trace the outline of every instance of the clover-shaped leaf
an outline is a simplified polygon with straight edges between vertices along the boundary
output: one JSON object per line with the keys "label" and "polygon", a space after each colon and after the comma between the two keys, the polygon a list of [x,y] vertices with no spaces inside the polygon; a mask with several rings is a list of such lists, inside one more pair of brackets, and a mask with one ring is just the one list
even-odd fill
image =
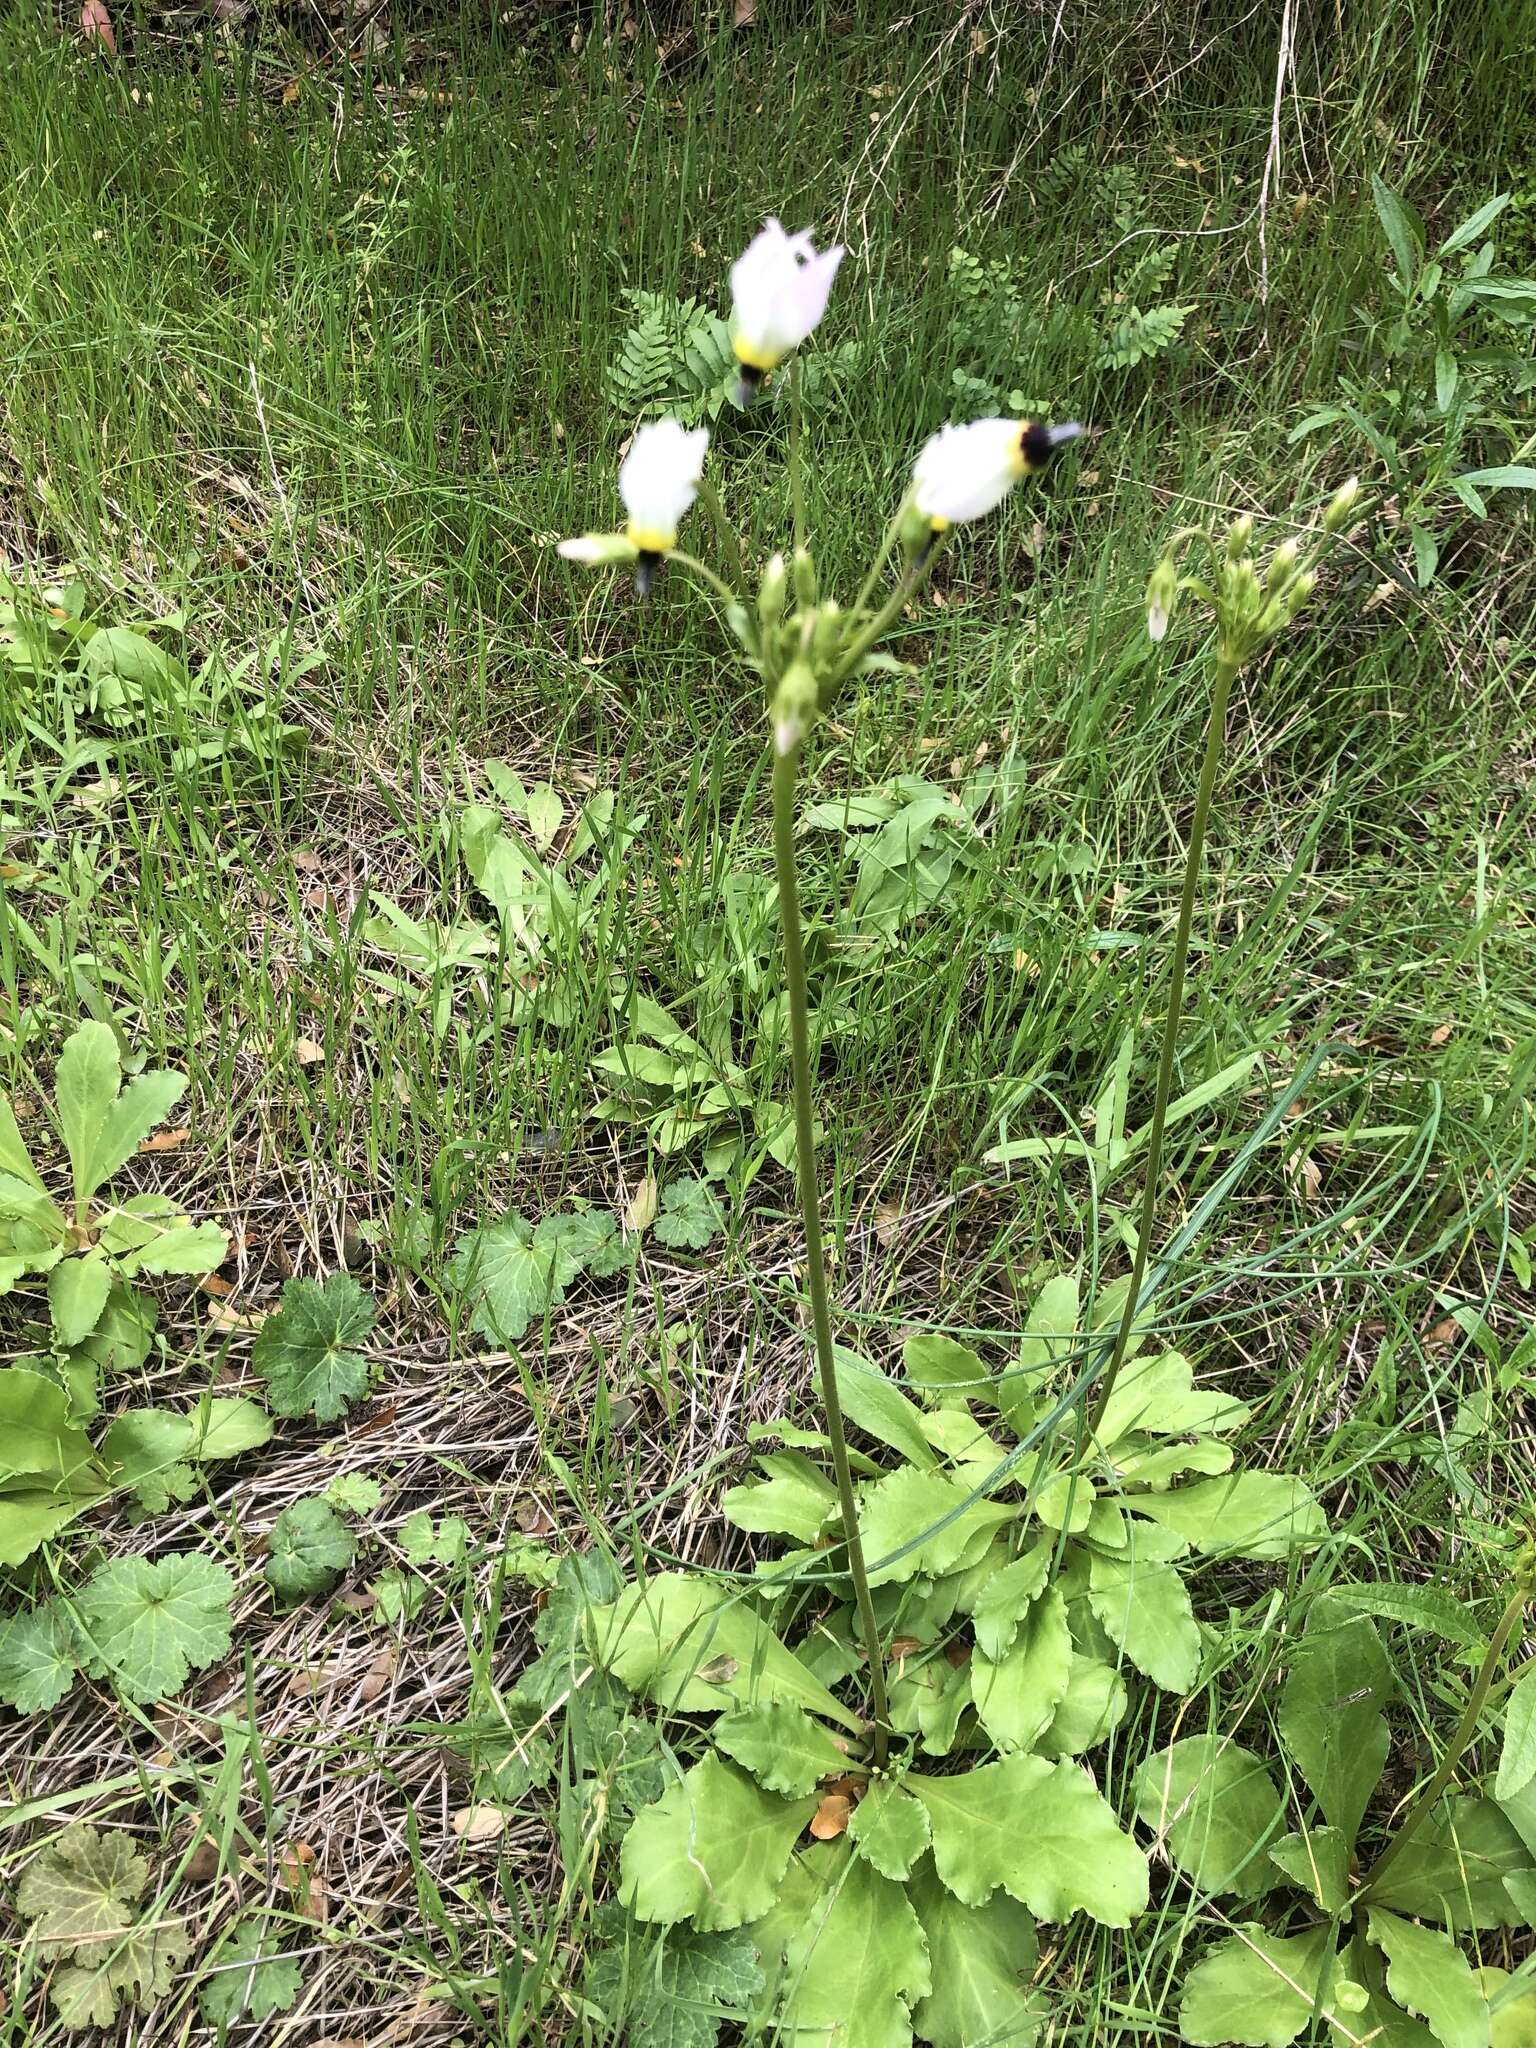
{"label": "clover-shaped leaf", "polygon": [[662,1195],[661,1211],[653,1226],[654,1234],[661,1243],[677,1249],[703,1250],[724,1228],[724,1217],[714,1192],[706,1181],[692,1177],[670,1182]]}
{"label": "clover-shaped leaf", "polygon": [[247,1916],[224,1938],[211,1960],[210,1971],[201,1988],[199,2001],[204,2018],[217,2027],[226,2027],[237,2022],[261,2021],[292,2006],[303,1982],[298,1964],[282,1955],[279,1935],[265,1928],[259,1917]]}
{"label": "clover-shaped leaf", "polygon": [[231,1634],[229,1607],[234,1588],[229,1573],[208,1556],[184,1552],[153,1561],[140,1557],[117,1560],[99,1570],[85,1587],[79,1599],[90,1669],[110,1675],[131,1700],[149,1704],[179,1690],[192,1671],[204,1668],[228,1652]]}
{"label": "clover-shaped leaf", "polygon": [[253,1347],[253,1364],[267,1379],[268,1403],[276,1414],[288,1416],[314,1415],[319,1421],[335,1421],[350,1402],[367,1390],[368,1360],[355,1348],[371,1332],[377,1312],[371,1296],[349,1274],[337,1273],[318,1283],[307,1279],[291,1280],[285,1285],[279,1310],[262,1328]]}
{"label": "clover-shaped leaf", "polygon": [[268,1540],[267,1580],[281,1599],[293,1602],[328,1590],[351,1563],[357,1547],[352,1533],[325,1498],[313,1498],[296,1501],[279,1513]]}

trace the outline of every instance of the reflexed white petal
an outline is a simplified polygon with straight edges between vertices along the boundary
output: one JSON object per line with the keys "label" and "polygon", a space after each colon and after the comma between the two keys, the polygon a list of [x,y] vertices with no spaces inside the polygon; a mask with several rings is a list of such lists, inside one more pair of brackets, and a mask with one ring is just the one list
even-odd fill
{"label": "reflexed white petal", "polygon": [[619,558],[612,552],[616,543],[628,554],[634,553],[632,547],[618,536],[602,535],[586,535],[561,540],[556,551],[563,558],[588,566],[596,565]]}
{"label": "reflexed white petal", "polygon": [[1022,422],[998,417],[944,428],[926,443],[915,464],[913,484],[916,507],[925,518],[950,524],[972,520],[996,509],[1025,471],[1021,447]]}
{"label": "reflexed white petal", "polygon": [[1159,604],[1154,603],[1147,611],[1147,625],[1149,637],[1154,643],[1159,643],[1165,638],[1170,622],[1169,612]]}
{"label": "reflexed white petal", "polygon": [[806,339],[823,317],[832,284],[845,251],[839,246],[818,254],[807,231],[788,236],[779,222],[771,217],[732,268],[730,278],[733,303],[732,333],[739,357],[749,366],[769,370]]}
{"label": "reflexed white petal", "polygon": [[619,491],[629,519],[630,539],[640,548],[664,551],[673,545],[678,525],[695,500],[709,441],[708,429],[687,430],[670,417],[639,428],[619,471]]}

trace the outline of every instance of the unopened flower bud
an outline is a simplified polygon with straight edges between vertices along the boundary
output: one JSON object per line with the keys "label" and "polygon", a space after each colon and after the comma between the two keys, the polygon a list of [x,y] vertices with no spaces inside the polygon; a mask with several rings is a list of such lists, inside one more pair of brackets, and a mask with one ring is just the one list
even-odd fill
{"label": "unopened flower bud", "polygon": [[1178,590],[1177,567],[1171,556],[1165,556],[1154,568],[1147,587],[1145,603],[1148,634],[1153,643],[1160,643],[1166,635]]}
{"label": "unopened flower bud", "polygon": [[796,600],[801,607],[809,610],[817,604],[818,581],[813,558],[807,550],[801,548],[796,550],[793,560],[793,577]]}
{"label": "unopened flower bud", "polygon": [[633,563],[639,550],[625,534],[588,534],[560,541],[557,551],[561,557],[585,566],[596,566]]}
{"label": "unopened flower bud", "polygon": [[1287,618],[1294,618],[1304,606],[1310,597],[1316,581],[1315,575],[1309,571],[1297,576],[1291,585],[1286,600]]}
{"label": "unopened flower bud", "polygon": [[781,551],[771,557],[765,568],[759,589],[757,605],[759,621],[765,633],[771,631],[782,617],[788,585],[788,573],[785,558]]}
{"label": "unopened flower bud", "polygon": [[1361,496],[1361,487],[1358,475],[1353,475],[1336,492],[1325,510],[1323,523],[1325,532],[1331,535],[1339,533],[1347,524]]}
{"label": "unopened flower bud", "polygon": [[1227,558],[1236,563],[1246,554],[1251,542],[1254,525],[1251,515],[1244,514],[1234,521],[1230,529],[1226,545]]}
{"label": "unopened flower bud", "polygon": [[781,756],[792,752],[802,741],[816,717],[818,695],[816,677],[810,665],[804,660],[795,660],[787,668],[778,685],[770,710],[775,752]]}
{"label": "unopened flower bud", "polygon": [[829,601],[819,608],[812,638],[812,654],[817,664],[823,666],[831,662],[837,653],[843,634],[844,621],[841,607],[834,601]]}
{"label": "unopened flower bud", "polygon": [[1272,592],[1285,587],[1294,576],[1300,559],[1300,543],[1294,539],[1288,539],[1275,549],[1268,566],[1265,578],[1265,589]]}

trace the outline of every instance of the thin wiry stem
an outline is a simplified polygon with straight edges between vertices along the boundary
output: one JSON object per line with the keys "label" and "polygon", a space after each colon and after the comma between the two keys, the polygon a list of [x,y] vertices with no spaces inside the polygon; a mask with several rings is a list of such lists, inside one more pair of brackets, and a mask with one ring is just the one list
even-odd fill
{"label": "thin wiry stem", "polygon": [[803,951],[793,836],[799,743],[775,755],[772,780],[774,842],[790,1025],[797,1184],[806,1246],[807,1278],[822,1404],[830,1444],[848,1558],[866,1656],[873,1709],[873,1764],[877,1771],[883,1768],[887,1757],[889,1716],[881,1640],[864,1557],[836,1374],[827,1271],[816,1176],[807,978]]}
{"label": "thin wiry stem", "polygon": [[1154,1226],[1165,1124],[1172,1081],[1194,904],[1201,872],[1204,842],[1215,779],[1224,741],[1227,706],[1239,664],[1225,659],[1218,662],[1207,723],[1206,739],[1186,857],[1153,1110],[1148,1137],[1144,1183],[1132,1271],[1110,1359],[1097,1387],[1087,1423],[1090,1436],[1097,1432],[1127,1352],[1134,1325]]}

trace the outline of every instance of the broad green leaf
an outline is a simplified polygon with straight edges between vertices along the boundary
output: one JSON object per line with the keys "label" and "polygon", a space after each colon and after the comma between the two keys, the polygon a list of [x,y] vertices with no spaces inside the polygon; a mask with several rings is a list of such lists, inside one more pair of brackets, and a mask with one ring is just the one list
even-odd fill
{"label": "broad green leaf", "polygon": [[1192,1688],[1199,1668],[1202,1640],[1186,1587],[1174,1564],[1141,1558],[1134,1550],[1124,1556],[1109,1556],[1095,1549],[1089,1553],[1089,1606],[1111,1640],[1121,1648],[1128,1659],[1162,1687],[1182,1694]]}
{"label": "broad green leaf", "polygon": [[991,1392],[996,1405],[1021,1439],[1027,1435],[1035,1420],[1034,1396],[1050,1369],[1067,1361],[1076,1345],[1079,1319],[1079,1284],[1075,1270],[1050,1275],[1034,1298],[1015,1364],[995,1382]]}
{"label": "broad green leaf", "polygon": [[1434,366],[1435,374],[1436,404],[1441,413],[1448,412],[1454,400],[1459,380],[1460,367],[1456,356],[1448,350],[1441,350],[1436,353]]}
{"label": "broad green leaf", "polygon": [[1491,2048],[1491,2027],[1488,2007],[1470,1963],[1451,1937],[1374,1906],[1368,1908],[1368,1937],[1386,1956],[1388,1989],[1393,1999],[1406,2010],[1422,2017],[1444,2048]]}
{"label": "broad green leaf", "polygon": [[1135,1775],[1134,1792],[1137,1816],[1166,1842],[1168,1853],[1179,1870],[1202,1890],[1253,1899],[1274,1888],[1280,1879],[1264,1855],[1265,1843],[1275,1835],[1283,1813],[1283,1799],[1264,1763],[1251,1752],[1210,1732],[1179,1741],[1146,1760]]}
{"label": "broad green leaf", "polygon": [[757,1462],[764,1477],[727,1489],[721,1499],[721,1511],[729,1522],[749,1533],[787,1534],[803,1544],[813,1545],[839,1509],[838,1489],[826,1473],[799,1451],[785,1450],[765,1454]]}
{"label": "broad green leaf", "polygon": [[61,1053],[55,1076],[55,1109],[70,1162],[76,1202],[88,1201],[102,1181],[99,1165],[107,1123],[117,1097],[120,1081],[120,1060],[116,1040],[109,1026],[96,1020],[82,1023],[67,1041]]}
{"label": "broad green leaf", "polygon": [[871,1362],[839,1347],[835,1361],[837,1388],[847,1421],[921,1468],[932,1468],[938,1459],[922,1428],[922,1411]]}
{"label": "broad green leaf", "polygon": [[[1259,1047],[1238,1057],[1216,1073],[1175,1098],[1168,1106],[1165,1117],[1165,1130],[1173,1128],[1242,1084],[1257,1064],[1264,1049]],[[1150,1141],[1151,1120],[1133,1132],[1126,1142],[1126,1156],[1138,1151]]]}
{"label": "broad green leaf", "polygon": [[0,1474],[35,1474],[60,1483],[88,1462],[91,1445],[82,1431],[70,1425],[68,1395],[54,1381],[23,1367],[0,1368]]}
{"label": "broad green leaf", "polygon": [[31,1923],[37,1941],[53,1955],[99,1953],[99,1944],[131,1927],[148,1880],[148,1866],[124,1832],[101,1832],[82,1822],[65,1827],[29,1864],[16,1893],[16,1910]]}
{"label": "broad green leaf", "polygon": [[1130,1360],[1116,1381],[1097,1434],[1098,1443],[1111,1449],[1136,1432],[1175,1436],[1236,1429],[1247,1421],[1251,1412],[1247,1405],[1216,1389],[1195,1389],[1190,1361],[1174,1350]]}
{"label": "broad green leaf", "polygon": [[1028,1607],[1043,1593],[1052,1569],[1053,1543],[1045,1538],[1015,1561],[993,1572],[976,1600],[972,1612],[976,1643],[984,1655],[996,1662],[1006,1656]]}
{"label": "broad green leaf", "polygon": [[1193,2048],[1224,2048],[1224,2044],[1237,2044],[1237,2048],[1288,2048],[1308,2024],[1331,1947],[1329,1930],[1324,1926],[1293,1937],[1276,1937],[1253,1925],[1217,1945],[1193,1968],[1185,1982],[1179,2011],[1180,2037]]}
{"label": "broad green leaf", "polygon": [[96,1327],[105,1308],[111,1284],[111,1271],[104,1257],[98,1253],[81,1257],[64,1259],[53,1267],[48,1278],[48,1294],[51,1318],[56,1341],[62,1347],[68,1348],[82,1342]]}
{"label": "broad green leaf", "polygon": [[999,1886],[1041,1919],[1063,1920],[1079,1909],[1106,1925],[1124,1927],[1148,1902],[1147,1862],[1128,1836],[1122,1833],[1089,1776],[1073,1762],[1048,1763],[1040,1757],[1017,1755],[947,1779],[910,1775],[904,1783],[929,1809],[936,1873],[965,1904],[982,1905]]}
{"label": "broad green leaf", "polygon": [[795,1842],[817,1809],[815,1796],[790,1802],[758,1786],[750,1776],[709,1753],[635,1818],[626,1834],[621,1851],[621,1901],[641,1920],[668,1923],[690,1918],[699,1931],[728,1930],[759,1918],[771,1908]]}
{"label": "broad green leaf", "polygon": [[957,1568],[978,1536],[984,1536],[1016,1519],[1016,1510],[969,1498],[973,1489],[947,1475],[904,1466],[861,1491],[860,1530],[872,1587],[907,1580],[922,1572],[941,1575]]}
{"label": "broad green leaf", "polygon": [[541,853],[550,846],[558,833],[565,814],[565,805],[550,783],[541,783],[529,794],[524,811],[536,846]]}
{"label": "broad green leaf", "polygon": [[278,1514],[268,1541],[267,1581],[282,1600],[293,1602],[327,1591],[353,1561],[357,1543],[348,1527],[325,1499],[314,1497],[293,1502]]}
{"label": "broad green leaf", "polygon": [[708,1181],[696,1176],[669,1182],[663,1192],[660,1211],[653,1224],[653,1233],[659,1242],[675,1249],[703,1250],[725,1229],[725,1217],[715,1190]]}
{"label": "broad green leaf", "polygon": [[1153,1491],[1163,1491],[1177,1478],[1191,1472],[1215,1476],[1230,1470],[1235,1458],[1232,1446],[1209,1439],[1187,1444],[1174,1444],[1127,1452],[1123,1446],[1118,1449],[1114,1461],[1126,1487],[1146,1487]]}
{"label": "broad green leaf", "polygon": [[1352,1843],[1391,1746],[1383,1709],[1397,1693],[1391,1668],[1371,1620],[1324,1599],[1314,1606],[1280,1699],[1279,1722],[1281,1740],[1329,1822]]}
{"label": "broad green leaf", "polygon": [[21,1135],[10,1098],[0,1092],[0,1172],[12,1176],[25,1183],[37,1192],[46,1196],[46,1189]]}
{"label": "broad green leaf", "polygon": [[1040,1488],[1032,1503],[1038,1519],[1049,1529],[1077,1534],[1088,1529],[1097,1496],[1093,1482],[1081,1471],[1066,1471],[1055,1474]]}
{"label": "broad green leaf", "polygon": [[1484,489],[1493,488],[1507,488],[1523,490],[1536,490],[1536,467],[1518,464],[1506,464],[1459,474],[1456,482]]}
{"label": "broad green leaf", "polygon": [[991,1375],[974,1349],[938,1332],[923,1332],[908,1339],[903,1346],[903,1363],[908,1382],[931,1400],[943,1404],[987,1393]]}
{"label": "broad green leaf", "polygon": [[1422,223],[1412,207],[1373,173],[1372,192],[1375,208],[1398,266],[1401,286],[1405,293],[1414,283],[1424,247],[1424,233]]}
{"label": "broad green leaf", "polygon": [[284,1938],[282,1931],[256,1915],[248,1915],[224,1938],[207,1963],[198,2001],[205,2021],[221,2029],[236,2024],[258,2023],[292,2007],[301,1989],[302,1974],[298,1964],[283,1954]]}
{"label": "broad green leaf", "polygon": [[1530,1868],[1533,1858],[1505,1813],[1491,1801],[1473,1796],[1449,1799],[1432,1812],[1393,1863],[1371,1896],[1382,1906],[1414,1917],[1437,1920],[1459,1933],[1471,1929],[1518,1925],[1524,1916],[1507,1888],[1507,1881]]}
{"label": "broad green leaf", "polygon": [[1203,1555],[1231,1555],[1258,1560],[1282,1558],[1296,1547],[1320,1541],[1327,1531],[1323,1513],[1303,1481],[1274,1474],[1248,1472],[1201,1482],[1163,1495],[1135,1496],[1134,1510],[1187,1539]]}
{"label": "broad green leaf", "polygon": [[713,1727],[714,1746],[749,1771],[765,1787],[788,1797],[807,1796],[824,1777],[848,1770],[848,1756],[825,1728],[799,1707],[783,1701],[770,1701],[736,1709],[722,1716]]}
{"label": "broad green leaf", "polygon": [[1067,1690],[1073,1650],[1065,1600],[1054,1586],[1032,1605],[1004,1658],[995,1663],[978,1648],[971,1659],[971,1693],[982,1725],[1000,1752],[1029,1749],[1050,1723]]}
{"label": "broad green leaf", "polygon": [[911,2041],[911,2008],[931,1991],[932,1981],[926,1938],[902,1886],[889,1881],[839,1843],[795,1859],[787,1889],[790,1912],[780,1911],[758,1934],[769,1974],[783,1985],[779,2022],[772,2038],[784,2048],[907,2048]]}
{"label": "broad green leaf", "polygon": [[83,1512],[92,1499],[89,1494],[59,1490],[53,1486],[29,1486],[19,1483],[0,1489],[0,1565],[18,1565],[37,1550],[40,1545]]}
{"label": "broad green leaf", "polygon": [[1529,1671],[1514,1687],[1507,1701],[1504,1736],[1494,1791],[1497,1799],[1513,1798],[1528,1786],[1536,1775],[1536,1671]]}
{"label": "broad green leaf", "polygon": [[1331,1825],[1287,1835],[1270,1845],[1267,1853],[1280,1870],[1298,1887],[1308,1893],[1320,1910],[1331,1916],[1345,1912],[1349,1899],[1348,1871],[1351,1839]]}
{"label": "broad green leaf", "polygon": [[279,1310],[262,1327],[253,1346],[252,1364],[266,1380],[269,1405],[282,1416],[313,1414],[320,1421],[336,1421],[350,1401],[361,1397],[367,1388],[368,1362],[357,1348],[372,1331],[376,1313],[373,1299],[352,1276],[339,1272],[318,1283],[307,1279],[290,1280],[284,1287]]}
{"label": "broad green leaf", "polygon": [[1476,1625],[1468,1619],[1464,1604],[1442,1589],[1428,1585],[1343,1583],[1330,1586],[1329,1597],[1363,1613],[1403,1623],[1467,1647],[1482,1645],[1483,1637]]}
{"label": "broad green leaf", "polygon": [[1506,1988],[1514,1981],[1509,1971],[1491,1966],[1485,1966],[1474,1972],[1482,1992],[1490,2007],[1492,2048],[1536,2048],[1536,1991],[1529,1977],[1525,1977],[1510,1996]]}
{"label": "broad green leaf", "polygon": [[58,1602],[46,1601],[0,1620],[0,1700],[24,1715],[51,1710],[66,1694],[78,1673],[77,1636],[66,1609]]}
{"label": "broad green leaf", "polygon": [[151,1131],[164,1120],[186,1090],[186,1075],[162,1070],[143,1073],[130,1081],[113,1103],[102,1124],[95,1161],[96,1186],[104,1184],[131,1158]]}
{"label": "broad green leaf", "polygon": [[978,2043],[1007,2044],[1007,2048],[1029,2048],[1042,2017],[1032,2007],[1027,1990],[1038,1954],[1034,1923],[1026,1909],[1000,1891],[982,1906],[965,1906],[939,1881],[930,1860],[925,1860],[907,1890],[928,1942],[933,1988],[912,2015],[919,2038],[937,2048],[975,2048]]}
{"label": "broad green leaf", "polygon": [[[28,1181],[0,1171],[0,1217],[15,1223],[23,1223],[39,1234],[38,1243],[62,1239],[68,1230],[68,1222],[51,1198]],[[28,1270],[24,1264],[19,1270]]]}
{"label": "broad green leaf", "polygon": [[254,1402],[240,1397],[215,1398],[184,1414],[162,1409],[132,1410],[114,1420],[102,1438],[101,1453],[115,1484],[134,1487],[144,1478],[179,1464],[214,1461],[235,1456],[266,1443],[271,1437],[271,1421]]}
{"label": "broad green leaf", "polygon": [[589,1608],[585,1632],[595,1660],[628,1687],[677,1712],[719,1710],[732,1702],[744,1705],[784,1701],[853,1729],[861,1727],[856,1716],[819,1683],[755,1612],[732,1594],[694,1575],[665,1572],[628,1587],[613,1604]]}
{"label": "broad green leaf", "polygon": [[534,1321],[563,1300],[569,1265],[558,1243],[538,1240],[533,1227],[514,1211],[460,1238],[447,1273],[469,1310],[472,1328],[490,1344],[498,1346],[519,1341]]}
{"label": "broad green leaf", "polygon": [[926,1851],[931,1837],[927,1809],[895,1780],[873,1780],[852,1814],[847,1833],[856,1853],[887,1878],[903,1882]]}
{"label": "broad green leaf", "polygon": [[154,1562],[140,1556],[121,1559],[103,1566],[84,1587],[78,1602],[91,1669],[103,1669],[132,1700],[150,1704],[181,1689],[192,1670],[201,1670],[228,1652],[231,1636],[230,1603],[235,1588],[228,1572],[209,1557],[196,1553],[171,1554]]}
{"label": "broad green leaf", "polygon": [[623,2040],[627,2048],[716,2048],[723,2012],[744,2019],[765,1982],[750,1933],[698,1934],[685,1927],[671,1928],[659,1941],[642,1949],[628,1933],[620,1910],[613,1941],[598,1954],[586,1979],[587,1992],[604,2008],[613,2041]]}
{"label": "broad green leaf", "polygon": [[1532,1781],[1518,1793],[1506,1796],[1497,1802],[1500,1810],[1517,1832],[1528,1852],[1532,1862],[1536,1864],[1536,1781]]}
{"label": "broad green leaf", "polygon": [[1050,1724],[1036,1743],[1039,1751],[1049,1757],[1079,1756],[1107,1738],[1123,1719],[1129,1702],[1126,1688],[1118,1672],[1098,1658],[1073,1651],[1067,1689]]}
{"label": "broad green leaf", "polygon": [[1435,252],[1438,259],[1442,259],[1477,242],[1512,199],[1513,193],[1497,195],[1480,206],[1448,236],[1441,243]]}
{"label": "broad green leaf", "polygon": [[163,1195],[132,1196],[111,1211],[98,1244],[124,1274],[182,1274],[199,1276],[215,1269],[229,1254],[229,1234],[211,1221],[194,1226],[181,1206]]}

